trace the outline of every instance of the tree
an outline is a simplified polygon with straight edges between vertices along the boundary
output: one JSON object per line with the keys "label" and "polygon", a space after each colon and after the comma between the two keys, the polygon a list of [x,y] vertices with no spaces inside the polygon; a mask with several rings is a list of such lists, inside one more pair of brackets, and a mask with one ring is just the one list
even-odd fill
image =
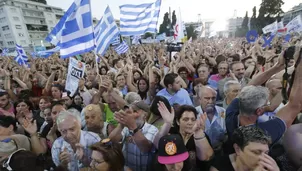
{"label": "tree", "polygon": [[248,22],[249,24],[248,12],[246,12],[246,14],[243,20],[241,28],[242,27],[244,29],[248,30]]}
{"label": "tree", "polygon": [[172,26],[176,26],[175,25],[177,21],[176,14],[175,13],[175,9],[172,14]]}
{"label": "tree", "polygon": [[251,30],[258,30],[257,17],[257,13],[256,6],[254,6],[253,10],[253,14],[250,20],[250,24]]}
{"label": "tree", "polygon": [[257,17],[258,21],[259,28],[262,28],[269,24],[270,24],[277,20],[279,20],[281,19],[280,15],[284,13],[281,7],[284,3],[283,0],[262,0],[262,2],[260,6],[258,18]]}
{"label": "tree", "polygon": [[159,34],[166,33],[166,35],[170,35],[169,33],[170,29],[171,25],[170,27],[171,21],[169,17],[169,13],[167,11],[164,15],[163,22],[160,26],[159,30]]}
{"label": "tree", "polygon": [[189,27],[186,27],[187,33],[187,38],[190,39],[188,38],[192,37],[192,39],[196,39],[197,37],[197,33],[194,31],[195,29],[193,25],[189,25]]}
{"label": "tree", "polygon": [[144,34],[144,39],[148,38],[149,37],[153,38],[153,33],[147,32]]}

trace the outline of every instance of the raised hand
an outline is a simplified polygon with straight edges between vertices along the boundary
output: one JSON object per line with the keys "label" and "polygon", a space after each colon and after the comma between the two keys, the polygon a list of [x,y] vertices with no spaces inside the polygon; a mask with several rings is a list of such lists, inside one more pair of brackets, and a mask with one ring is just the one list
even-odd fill
{"label": "raised hand", "polygon": [[158,109],[165,123],[172,124],[173,124],[173,122],[175,115],[174,110],[175,109],[171,108],[171,112],[168,110],[164,103],[160,101],[158,104]]}
{"label": "raised hand", "polygon": [[204,114],[200,114],[200,118],[197,119],[195,125],[193,127],[193,131],[194,135],[199,136],[204,133],[205,129],[205,125],[207,117],[207,115],[205,112]]}
{"label": "raised hand", "polygon": [[119,122],[121,125],[126,126],[129,130],[133,130],[137,128],[136,120],[132,110],[131,109],[127,109],[129,110],[123,111],[115,112],[114,116],[115,120]]}
{"label": "raised hand", "polygon": [[22,126],[26,132],[27,132],[31,135],[33,135],[37,133],[37,128],[38,130],[37,126],[36,121],[35,119],[33,123],[31,118],[31,120],[25,119],[24,120]]}
{"label": "raised hand", "polygon": [[84,155],[84,146],[79,143],[77,143],[76,146],[76,155],[75,155],[77,160],[82,160]]}
{"label": "raised hand", "polygon": [[67,148],[65,147],[63,151],[60,153],[59,158],[62,166],[68,167],[68,163],[72,162],[71,161],[71,157],[70,153],[69,153]]}

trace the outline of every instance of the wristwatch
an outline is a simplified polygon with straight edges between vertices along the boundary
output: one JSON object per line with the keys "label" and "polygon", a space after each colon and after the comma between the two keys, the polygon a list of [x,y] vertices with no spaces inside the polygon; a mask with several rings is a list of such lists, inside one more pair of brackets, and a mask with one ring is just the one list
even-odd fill
{"label": "wristwatch", "polygon": [[140,129],[138,126],[137,128],[133,130],[129,130],[129,132],[130,136],[134,136],[136,132],[137,133]]}

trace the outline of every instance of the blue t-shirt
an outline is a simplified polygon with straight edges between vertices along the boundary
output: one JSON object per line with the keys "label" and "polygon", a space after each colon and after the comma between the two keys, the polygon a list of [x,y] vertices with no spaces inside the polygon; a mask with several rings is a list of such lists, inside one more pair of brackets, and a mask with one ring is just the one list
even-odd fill
{"label": "blue t-shirt", "polygon": [[157,96],[162,96],[166,98],[169,102],[171,106],[175,104],[184,105],[189,105],[193,106],[193,104],[188,93],[185,89],[182,88],[177,92],[173,95],[169,94],[167,90],[165,89],[167,88],[163,89],[157,93]]}
{"label": "blue t-shirt", "polygon": [[[238,119],[239,111],[239,99],[235,98],[228,107],[226,111],[226,126],[228,137],[228,141],[224,149],[226,154],[231,154],[235,152],[233,148],[233,143],[231,142],[231,138],[233,133],[238,127],[239,123]],[[267,135],[271,137],[272,142],[270,146],[271,147],[279,141],[283,135],[286,130],[286,125],[284,121],[277,117],[274,118],[268,121],[260,123],[257,123],[250,126],[257,126],[263,130]]]}

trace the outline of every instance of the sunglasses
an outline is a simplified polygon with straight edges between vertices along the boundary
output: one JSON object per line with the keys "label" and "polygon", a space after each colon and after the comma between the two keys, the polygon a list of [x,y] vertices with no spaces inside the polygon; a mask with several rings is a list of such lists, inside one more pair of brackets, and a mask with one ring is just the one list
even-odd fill
{"label": "sunglasses", "polygon": [[3,168],[5,168],[9,171],[13,171],[13,170],[9,164],[11,159],[13,155],[21,151],[26,151],[26,149],[22,148],[17,150],[16,151],[9,155],[8,160],[4,163],[3,164]]}

